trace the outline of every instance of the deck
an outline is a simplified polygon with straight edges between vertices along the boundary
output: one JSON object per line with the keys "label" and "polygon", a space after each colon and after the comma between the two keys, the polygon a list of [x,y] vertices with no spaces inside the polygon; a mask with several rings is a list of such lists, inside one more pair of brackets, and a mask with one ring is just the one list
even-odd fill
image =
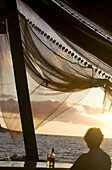
{"label": "deck", "polygon": [[[25,165],[25,162],[23,161],[0,161],[0,170],[21,170],[26,169],[31,170],[29,169],[37,170],[35,169],[42,170],[47,169],[46,162],[39,162],[35,165],[34,163],[30,163],[29,165]],[[64,170],[68,170],[72,165],[73,164],[67,163],[55,163],[55,168],[53,169]]]}

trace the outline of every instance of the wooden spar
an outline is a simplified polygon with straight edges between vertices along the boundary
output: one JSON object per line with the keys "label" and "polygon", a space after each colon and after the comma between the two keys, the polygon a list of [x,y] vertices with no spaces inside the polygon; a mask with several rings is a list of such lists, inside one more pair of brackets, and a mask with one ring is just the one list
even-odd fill
{"label": "wooden spar", "polygon": [[37,150],[36,141],[34,130],[33,121],[32,115],[30,102],[28,88],[26,74],[24,61],[22,45],[20,31],[18,15],[17,9],[16,0],[6,0],[7,19],[8,25],[9,34],[11,50],[13,63],[14,72],[16,85],[18,100],[20,112],[22,126],[23,132],[24,142],[25,146],[26,156],[27,161],[37,162],[39,160],[38,158],[38,154]]}

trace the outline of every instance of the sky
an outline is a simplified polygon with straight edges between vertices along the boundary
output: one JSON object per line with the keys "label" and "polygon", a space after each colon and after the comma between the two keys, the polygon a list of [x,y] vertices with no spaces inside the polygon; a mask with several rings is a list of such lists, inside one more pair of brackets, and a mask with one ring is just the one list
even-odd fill
{"label": "sky", "polygon": [[102,113],[102,106],[104,94],[102,90],[99,88],[95,88],[91,90],[84,99],[83,99],[76,105],[70,110],[69,109],[69,114],[62,114],[54,120],[50,122],[38,129],[37,130],[36,132],[38,133],[51,134],[62,135],[79,136],[83,136],[89,127],[100,127],[104,135],[104,137],[108,138],[112,138],[112,113],[110,112]]}
{"label": "sky", "polygon": [[[39,134],[61,135],[74,136],[83,136],[89,127],[100,127],[103,133],[105,138],[112,138],[112,113],[110,112],[108,112],[102,113],[102,106],[104,94],[102,90],[99,88],[94,88],[89,91],[89,92],[83,99],[66,112],[65,112],[61,114],[57,117],[36,130],[36,133]],[[48,112],[49,105],[51,105],[50,101],[44,102],[45,105],[44,112],[44,114],[46,110],[46,106],[48,107],[47,110]],[[38,103],[34,102],[33,103],[35,110],[39,112],[39,107],[41,108],[41,105],[39,105],[38,109],[37,107]],[[0,122],[3,127],[5,127],[1,114],[0,115]],[[15,101],[11,100],[10,100],[10,105],[12,104],[14,107]],[[52,101],[52,105],[56,105],[57,103],[56,101]],[[10,111],[11,107],[11,105],[8,109],[8,106],[6,109]],[[37,112],[34,111],[34,116]],[[64,108],[66,106],[65,104]],[[41,111],[40,114],[41,116]]]}

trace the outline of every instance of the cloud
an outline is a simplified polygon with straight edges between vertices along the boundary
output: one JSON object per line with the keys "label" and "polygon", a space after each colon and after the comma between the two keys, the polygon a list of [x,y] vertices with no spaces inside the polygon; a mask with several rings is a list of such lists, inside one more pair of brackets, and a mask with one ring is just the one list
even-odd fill
{"label": "cloud", "polygon": [[102,109],[100,108],[94,108],[87,105],[83,105],[82,107],[84,111],[87,115],[98,115],[102,113]]}
{"label": "cloud", "polygon": [[[60,105],[62,109],[64,109],[68,108],[68,107],[67,103],[63,104],[63,108],[61,105],[61,102],[59,101],[55,101],[50,100],[46,101],[32,101],[31,103],[32,111],[34,116],[46,114],[50,114],[57,110],[58,107],[59,109]],[[15,100],[11,98],[7,100],[2,100],[0,101],[1,109],[3,112],[10,113],[19,113],[18,104],[19,103]],[[7,97],[6,95],[5,97]]]}
{"label": "cloud", "polygon": [[19,113],[19,110],[17,101],[11,98],[12,99],[4,100],[0,101],[1,111],[5,113]]}
{"label": "cloud", "polygon": [[102,114],[101,110],[102,112],[102,110],[98,108],[93,108],[89,106],[85,105],[77,105],[77,106],[72,108],[66,112],[62,114],[56,118],[56,121],[69,122],[71,122],[73,124],[79,124],[91,126],[102,126],[105,127],[103,126],[107,127],[108,126],[106,122],[103,119],[103,121],[99,118]]}
{"label": "cloud", "polygon": [[47,100],[49,101],[42,101],[40,102],[36,101],[32,101],[31,104],[33,113],[36,117],[37,114],[45,114],[54,112],[56,109],[56,108],[60,106],[60,102],[58,101],[53,101]]}
{"label": "cloud", "polygon": [[[62,106],[60,101],[55,101],[49,100],[47,101],[33,101],[31,102],[33,117],[34,115],[34,119],[41,120],[43,120],[47,118],[49,120],[53,120],[63,122],[70,122],[74,124],[81,124],[91,126],[99,126],[99,125],[103,126],[107,126],[106,122],[105,122],[100,119],[99,120],[99,115],[101,115],[102,114],[101,109],[97,108],[93,108],[87,105],[79,105],[79,104],[69,109],[69,105],[66,101]],[[18,102],[13,99],[10,99],[6,100],[0,101],[2,111],[8,113],[19,113],[19,111],[17,103]],[[61,113],[63,114],[60,114]]]}
{"label": "cloud", "polygon": [[16,98],[14,95],[5,94],[1,94],[3,95],[0,95],[0,98],[2,99],[11,98],[9,99]]}

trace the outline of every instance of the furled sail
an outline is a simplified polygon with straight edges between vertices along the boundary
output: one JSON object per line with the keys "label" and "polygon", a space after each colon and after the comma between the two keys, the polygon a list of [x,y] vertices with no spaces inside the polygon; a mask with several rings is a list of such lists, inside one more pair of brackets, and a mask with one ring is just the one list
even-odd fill
{"label": "furled sail", "polygon": [[[33,10],[26,4],[19,0],[17,0],[18,11],[22,42],[25,62],[28,80],[30,97],[35,130],[65,112],[79,102],[88,92],[92,87],[101,87],[105,94],[104,99],[104,106],[103,111],[104,111],[111,106],[112,96],[111,82],[112,82],[112,67],[100,57],[106,56],[111,61],[112,50],[111,33],[93,21],[91,21],[77,11],[66,1],[48,1],[38,0],[37,6],[31,6]],[[9,40],[7,31],[6,35],[0,35],[0,49],[1,55],[0,70],[1,93],[0,98],[1,110],[5,123],[11,134],[15,142],[18,142],[18,134],[13,132],[14,131],[18,132],[22,131],[17,99],[16,95],[14,78],[11,57]],[[37,2],[32,1],[31,5],[32,5]],[[51,19],[56,19],[55,21],[50,22]],[[59,24],[56,18],[60,19]],[[26,0],[23,2],[31,2]],[[65,23],[60,25],[60,22]]]}

